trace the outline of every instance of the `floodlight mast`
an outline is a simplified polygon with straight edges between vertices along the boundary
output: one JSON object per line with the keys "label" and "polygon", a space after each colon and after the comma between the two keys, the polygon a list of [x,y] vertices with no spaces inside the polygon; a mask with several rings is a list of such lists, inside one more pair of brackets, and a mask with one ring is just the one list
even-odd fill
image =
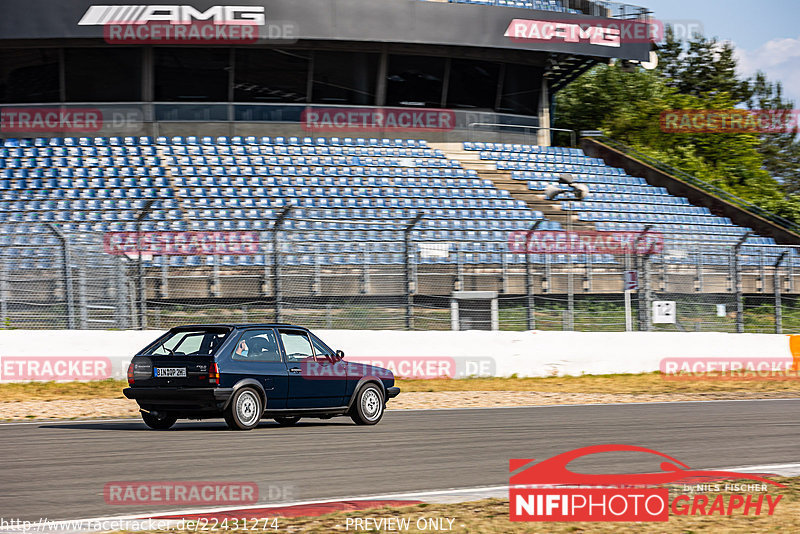
{"label": "floodlight mast", "polygon": [[[556,201],[559,196],[566,193],[572,193],[575,199],[579,201],[583,201],[589,196],[590,192],[589,188],[584,184],[576,183],[575,178],[571,173],[561,173],[558,179],[559,183],[569,186],[569,189],[560,188],[553,184],[549,184],[545,189],[545,199],[551,201]],[[572,253],[568,253],[568,269],[567,278],[568,286],[567,290],[568,308],[568,321],[567,330],[574,330],[574,280],[573,265],[572,261],[573,257]],[[566,214],[566,220],[568,239],[569,240],[572,233],[572,215]]]}
{"label": "floodlight mast", "polygon": [[156,201],[155,199],[148,199],[143,205],[136,218],[136,237],[137,259],[137,277],[139,308],[140,319],[139,321],[140,329],[147,329],[147,317],[146,292],[144,270],[142,258],[141,229],[141,223],[152,210],[152,208]]}
{"label": "floodlight mast", "polygon": [[67,328],[71,329],[75,329],[75,307],[74,302],[71,264],[71,258],[68,240],[58,226],[50,222],[46,222],[46,226],[61,243],[64,284],[64,294],[67,306]]}
{"label": "floodlight mast", "polygon": [[733,247],[733,256],[731,264],[733,271],[733,288],[736,298],[736,325],[737,333],[744,333],[744,315],[743,292],[739,259],[739,251],[746,241],[752,234],[752,231],[747,231]]}
{"label": "floodlight mast", "polygon": [[527,330],[535,330],[535,304],[533,288],[533,280],[532,265],[530,259],[530,244],[533,234],[543,221],[542,218],[534,222],[526,234],[525,248],[526,272],[526,293],[528,302],[527,311],[528,309],[527,320]]}
{"label": "floodlight mast", "polygon": [[416,213],[414,217],[410,220],[403,230],[404,236],[404,245],[405,287],[407,295],[406,300],[406,315],[405,320],[407,329],[410,330],[414,328],[413,319],[413,293],[417,290],[413,283],[411,270],[412,266],[410,257],[412,246],[412,233],[417,224],[422,220],[425,214],[422,210]]}
{"label": "floodlight mast", "polygon": [[279,237],[278,235],[284,222],[288,217],[292,209],[291,207],[286,207],[278,214],[272,225],[272,230],[273,276],[273,286],[275,314],[275,321],[278,323],[282,322],[282,294],[280,264]]}
{"label": "floodlight mast", "polygon": [[779,270],[781,264],[787,255],[790,254],[790,250],[784,250],[780,255],[774,265],[773,280],[773,284],[775,304],[775,334],[782,334],[782,311],[781,288],[781,278]]}

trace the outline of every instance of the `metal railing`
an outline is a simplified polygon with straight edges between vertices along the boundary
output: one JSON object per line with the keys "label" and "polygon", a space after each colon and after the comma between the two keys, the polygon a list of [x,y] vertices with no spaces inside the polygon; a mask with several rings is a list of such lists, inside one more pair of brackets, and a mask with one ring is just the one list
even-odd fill
{"label": "metal railing", "polygon": [[739,207],[752,214],[767,220],[792,232],[800,234],[800,225],[778,215],[768,211],[748,201],[734,195],[729,192],[658,160],[618,141],[601,135],[591,137],[607,145],[639,160],[655,168],[680,179],[721,199]]}
{"label": "metal railing", "polygon": [[[653,12],[645,8],[640,6],[618,2],[599,0],[559,0],[558,2],[568,15],[570,9],[578,11],[582,14],[594,16],[627,19],[635,18],[640,19],[647,16]],[[513,4],[513,2],[506,2],[502,0],[483,0],[472,2],[462,2],[465,3],[473,3],[479,5],[491,5],[501,7],[520,7]],[[447,0],[451,3],[461,3],[457,0]],[[526,9],[536,9],[535,7],[531,7],[525,6]],[[536,3],[532,0],[531,3]]]}
{"label": "metal railing", "polygon": [[395,127],[379,128],[373,125],[363,128],[365,134],[351,133],[352,136],[367,134],[372,137],[420,137],[422,131],[426,138],[435,135],[456,140],[468,140],[469,124],[480,122],[514,125],[539,126],[538,116],[502,113],[486,110],[475,110],[329,104],[313,104],[210,102],[195,103],[169,102],[124,102],[110,103],[84,102],[64,103],[54,102],[34,104],[3,104],[3,110],[23,109],[28,112],[39,110],[66,112],[70,110],[95,110],[102,119],[97,122],[99,129],[88,129],[84,132],[55,130],[49,131],[13,132],[2,137],[45,137],[56,135],[75,137],[143,135],[187,135],[182,127],[191,129],[190,135],[252,135],[252,124],[268,126],[276,131],[275,135],[348,136],[348,132],[359,132],[358,128],[351,126],[336,128],[332,125],[317,126],[307,118],[311,111],[352,110],[359,112],[377,112],[442,113],[443,121],[431,126],[425,125],[421,128],[413,124],[409,128]]}
{"label": "metal railing", "polygon": [[[529,131],[534,130],[538,136],[539,131],[556,132],[562,132],[570,134],[570,146],[575,148],[577,133],[575,130],[560,128],[513,124],[475,122],[468,125],[470,132],[470,139],[474,142],[476,138],[476,132],[480,131],[475,127],[491,127],[493,132],[502,134],[504,129],[524,129],[526,132],[526,140]],[[525,144],[541,144],[537,142],[528,143],[527,140]],[[551,144],[551,140],[546,145]],[[480,132],[485,134],[485,131]]]}

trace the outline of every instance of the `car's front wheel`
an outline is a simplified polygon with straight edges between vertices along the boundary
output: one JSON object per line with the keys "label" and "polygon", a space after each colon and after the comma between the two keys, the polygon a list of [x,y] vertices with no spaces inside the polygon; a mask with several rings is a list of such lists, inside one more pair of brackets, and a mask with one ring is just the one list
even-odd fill
{"label": "car's front wheel", "polygon": [[292,426],[296,424],[300,419],[300,417],[274,417],[275,421],[281,426]]}
{"label": "car's front wheel", "polygon": [[158,413],[158,414],[149,412],[141,411],[142,418],[145,424],[152,429],[161,430],[165,430],[171,428],[177,420],[177,415],[169,413]]}
{"label": "car's front wheel", "polygon": [[385,405],[382,391],[377,385],[369,383],[363,386],[358,392],[351,410],[350,416],[355,423],[361,425],[373,425],[379,422],[383,415]]}
{"label": "car's front wheel", "polygon": [[254,389],[245,387],[240,389],[235,392],[224,414],[225,421],[230,429],[235,430],[250,430],[254,428],[258,425],[263,409],[260,395]]}

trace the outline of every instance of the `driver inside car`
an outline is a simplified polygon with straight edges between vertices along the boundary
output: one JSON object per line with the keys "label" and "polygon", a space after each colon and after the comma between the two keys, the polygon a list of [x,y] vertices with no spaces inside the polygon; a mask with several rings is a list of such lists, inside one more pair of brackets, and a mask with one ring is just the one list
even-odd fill
{"label": "driver inside car", "polygon": [[242,339],[238,345],[236,351],[236,355],[248,359],[255,359],[261,361],[278,361],[277,352],[276,347],[267,339],[261,336],[254,336],[248,339]]}
{"label": "driver inside car", "polygon": [[235,354],[235,355],[243,357],[247,357],[249,353],[249,349],[247,343],[243,338],[239,343],[236,349]]}

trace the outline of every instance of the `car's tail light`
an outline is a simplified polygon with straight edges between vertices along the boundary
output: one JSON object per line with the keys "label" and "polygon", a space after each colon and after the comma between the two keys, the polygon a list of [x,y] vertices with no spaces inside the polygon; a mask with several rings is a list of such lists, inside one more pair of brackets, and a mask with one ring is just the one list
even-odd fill
{"label": "car's tail light", "polygon": [[129,386],[134,384],[134,365],[132,361],[129,365],[127,372],[127,378]]}
{"label": "car's tail light", "polygon": [[220,379],[218,367],[216,361],[210,365],[209,370],[209,382],[216,385],[219,385]]}

